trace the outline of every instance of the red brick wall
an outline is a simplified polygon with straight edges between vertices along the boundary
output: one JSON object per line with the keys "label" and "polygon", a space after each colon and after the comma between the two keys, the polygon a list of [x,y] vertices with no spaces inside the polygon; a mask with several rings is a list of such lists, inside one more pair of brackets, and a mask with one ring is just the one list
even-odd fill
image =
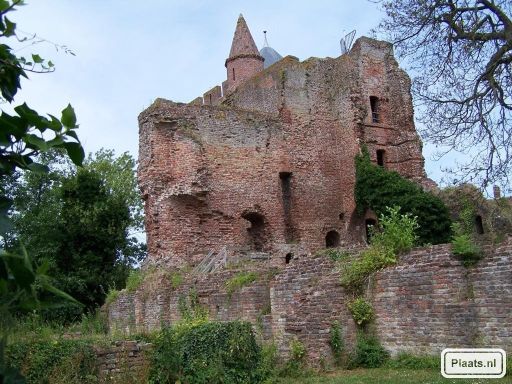
{"label": "red brick wall", "polygon": [[[449,245],[442,245],[414,250],[401,258],[396,266],[380,271],[372,277],[366,295],[373,304],[376,316],[374,327],[384,347],[394,354],[402,351],[417,354],[439,354],[445,347],[498,347],[506,350],[512,347],[512,237],[497,249],[487,248],[485,258],[474,267],[467,269],[451,254]],[[251,266],[258,276],[257,281],[235,292],[230,298],[224,283],[238,272],[231,270],[205,275],[189,276],[181,286],[172,289],[168,275],[161,273],[150,278],[133,294],[121,294],[119,299],[108,307],[109,324],[112,330],[148,330],[158,328],[163,324],[172,324],[180,319],[179,304],[180,296],[187,298],[192,290],[196,293],[200,304],[208,310],[210,318],[223,321],[239,319],[251,321],[264,339],[275,341],[282,356],[287,356],[291,340],[295,338],[303,342],[308,352],[308,359],[314,361],[331,356],[329,341],[331,324],[335,319],[340,323],[347,351],[355,345],[355,324],[346,306],[353,298],[340,286],[340,273],[327,257],[304,257],[293,261],[277,273],[259,263]]]}
{"label": "red brick wall", "polygon": [[[247,230],[250,225],[242,216],[248,212],[255,212],[264,216],[266,243],[263,249],[282,259],[289,244],[298,243],[310,251],[325,246],[325,235],[332,230],[339,232],[343,245],[361,242],[364,237],[362,218],[356,215],[353,192],[355,179],[354,158],[363,142],[367,144],[374,158],[377,149],[386,149],[387,167],[420,181],[424,178],[421,144],[414,128],[408,76],[397,67],[389,44],[361,38],[349,54],[336,59],[310,59],[301,63],[290,56],[242,84],[218,106],[185,105],[159,100],[140,115],[140,153],[139,182],[146,199],[146,226],[150,261],[175,266],[195,264],[210,251],[226,245],[243,250],[251,246]],[[285,215],[280,177],[281,172],[291,172],[289,214]],[[382,123],[371,124],[369,95],[378,95],[382,105]]]}

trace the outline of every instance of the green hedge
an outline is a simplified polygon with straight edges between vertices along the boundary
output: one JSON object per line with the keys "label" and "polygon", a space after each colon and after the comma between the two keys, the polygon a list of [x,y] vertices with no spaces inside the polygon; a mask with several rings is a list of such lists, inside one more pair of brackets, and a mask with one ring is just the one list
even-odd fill
{"label": "green hedge", "polygon": [[93,348],[92,343],[79,340],[46,340],[37,342],[25,342],[13,343],[7,346],[6,351],[6,360],[8,365],[19,369],[26,379],[28,384],[65,383],[97,383],[96,360],[96,355]]}
{"label": "green hedge", "polygon": [[417,184],[406,179],[396,172],[387,170],[372,163],[366,150],[356,157],[356,177],[355,196],[357,208],[361,215],[368,207],[379,216],[385,212],[387,207],[400,206],[402,212],[416,216],[419,227],[417,231],[419,244],[437,244],[450,242],[451,222],[449,211],[441,199],[428,192],[423,191]]}
{"label": "green hedge", "polygon": [[259,383],[264,380],[261,349],[256,342],[250,323],[234,321],[225,323],[213,322],[201,322],[186,324],[164,329],[156,341],[153,356],[150,383],[157,383],[162,384],[179,382],[192,384],[239,383]]}

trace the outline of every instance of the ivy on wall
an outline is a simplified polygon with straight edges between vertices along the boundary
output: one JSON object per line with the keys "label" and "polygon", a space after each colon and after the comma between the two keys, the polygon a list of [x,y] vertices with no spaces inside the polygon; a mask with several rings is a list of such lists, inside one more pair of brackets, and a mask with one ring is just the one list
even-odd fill
{"label": "ivy on wall", "polygon": [[419,244],[438,244],[450,242],[451,222],[449,211],[441,199],[428,192],[424,191],[415,183],[406,179],[396,172],[388,170],[371,162],[367,149],[363,147],[363,153],[355,158],[356,170],[355,198],[358,212],[362,214],[368,209],[373,210],[378,216],[386,212],[386,207],[400,206],[402,212],[416,217],[419,225],[417,232]]}

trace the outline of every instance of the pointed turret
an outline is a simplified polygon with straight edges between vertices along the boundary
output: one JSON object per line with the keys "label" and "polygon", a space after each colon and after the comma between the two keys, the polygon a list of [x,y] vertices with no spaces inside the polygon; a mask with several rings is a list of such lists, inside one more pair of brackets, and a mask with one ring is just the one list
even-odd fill
{"label": "pointed turret", "polygon": [[227,80],[223,83],[224,93],[225,94],[257,73],[263,70],[263,65],[264,59],[260,54],[253,39],[245,20],[240,13],[237,23],[229,56],[225,63],[227,70]]}

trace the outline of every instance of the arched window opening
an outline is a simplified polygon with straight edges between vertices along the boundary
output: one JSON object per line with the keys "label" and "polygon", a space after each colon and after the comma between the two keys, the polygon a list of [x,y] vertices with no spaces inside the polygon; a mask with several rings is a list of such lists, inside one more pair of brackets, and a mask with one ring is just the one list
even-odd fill
{"label": "arched window opening", "polygon": [[475,218],[475,224],[476,232],[479,234],[484,234],[484,230],[482,217],[479,215],[478,214]]}
{"label": "arched window opening", "polygon": [[377,150],[376,155],[377,153],[377,164],[380,166],[384,167],[385,165],[385,150],[379,149],[381,150]]}
{"label": "arched window opening", "polygon": [[375,123],[379,123],[380,121],[379,108],[379,101],[378,97],[374,96],[370,96],[370,102],[371,112],[372,122]]}
{"label": "arched window opening", "polygon": [[287,255],[286,253],[285,260],[285,264],[289,264],[292,259],[293,259],[293,255],[292,253],[288,253]]}
{"label": "arched window opening", "polygon": [[334,230],[327,232],[325,239],[326,247],[326,248],[330,248],[337,247],[340,245],[340,236],[338,232]]}
{"label": "arched window opening", "polygon": [[267,241],[266,237],[265,228],[265,221],[264,216],[258,213],[254,212],[242,213],[242,217],[246,220],[250,222],[251,226],[247,229],[251,244],[252,249],[256,251],[263,251]]}
{"label": "arched window opening", "polygon": [[371,238],[373,233],[373,229],[376,225],[377,224],[375,219],[365,219],[366,240],[369,245],[371,242]]}

